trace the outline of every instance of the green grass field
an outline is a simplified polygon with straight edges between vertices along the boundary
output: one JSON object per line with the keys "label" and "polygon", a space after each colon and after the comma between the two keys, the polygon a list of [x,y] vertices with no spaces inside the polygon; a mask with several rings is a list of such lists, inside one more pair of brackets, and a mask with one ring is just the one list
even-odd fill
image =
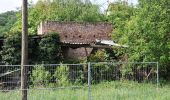
{"label": "green grass field", "polygon": [[[91,90],[91,99],[94,100],[170,100],[170,86],[159,87],[158,90],[155,85],[149,84],[138,83],[130,82],[104,82],[97,85],[92,85]],[[86,88],[76,89],[69,89],[71,88],[52,90],[29,90],[28,93],[28,99],[31,100],[88,100],[88,87],[84,87]],[[0,92],[0,100],[19,100],[20,98],[20,91],[15,91],[11,92]]]}

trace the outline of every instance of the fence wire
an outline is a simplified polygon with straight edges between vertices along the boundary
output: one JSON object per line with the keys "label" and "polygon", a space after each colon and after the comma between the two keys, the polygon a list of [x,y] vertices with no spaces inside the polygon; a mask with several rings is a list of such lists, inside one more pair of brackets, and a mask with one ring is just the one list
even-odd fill
{"label": "fence wire", "polygon": [[[117,63],[109,62],[98,62],[94,63],[74,64],[56,64],[28,65],[26,66],[27,70],[27,74],[28,82],[27,80],[28,88],[27,87],[28,95],[28,100],[101,100],[105,99],[110,100],[124,100],[124,98],[138,97],[142,96],[147,95],[147,92],[155,91],[157,87],[159,82],[158,73],[158,63],[154,62],[130,63],[131,62],[126,63],[122,62]],[[21,69],[20,65],[0,65],[0,100],[19,100],[21,97],[21,88],[20,90],[21,82]]]}
{"label": "fence wire", "polygon": [[[155,91],[157,91],[155,89],[157,88],[159,80],[158,79],[158,63],[154,62],[129,62],[119,62],[115,63],[109,62],[102,62],[98,63],[91,63],[91,85],[92,83],[91,90],[91,99],[94,100],[104,100],[102,99],[111,100],[137,100],[137,99],[141,100],[146,97],[150,95],[150,92]],[[101,87],[98,89],[96,88]],[[152,85],[152,86],[149,85],[153,84]]]}

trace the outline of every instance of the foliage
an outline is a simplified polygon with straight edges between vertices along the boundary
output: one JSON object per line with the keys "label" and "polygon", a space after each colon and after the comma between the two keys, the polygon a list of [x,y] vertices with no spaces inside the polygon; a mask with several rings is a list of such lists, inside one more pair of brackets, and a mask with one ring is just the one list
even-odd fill
{"label": "foliage", "polygon": [[6,33],[9,32],[10,28],[14,26],[13,25],[16,21],[16,12],[10,11],[0,14],[0,36],[2,36]]}
{"label": "foliage", "polygon": [[[112,3],[109,5],[107,18],[108,18],[108,21],[112,23],[114,28],[113,31],[111,35],[113,40],[118,43],[123,45],[126,44],[128,44],[126,43],[128,42],[123,39],[127,39],[126,24],[134,14],[136,10],[137,9],[132,7],[134,6],[129,6],[129,5],[123,2],[119,1],[119,2]],[[114,55],[118,56],[121,56],[125,54],[126,49],[117,47],[113,47],[113,51],[117,54]]]}
{"label": "foliage", "polygon": [[61,66],[58,66],[54,74],[54,78],[55,76],[57,86],[68,86],[70,84],[69,81],[68,76],[69,78],[69,67],[65,65],[61,64],[59,65]]}
{"label": "foliage", "polygon": [[30,80],[31,78],[31,81],[35,87],[38,86],[48,86],[50,75],[51,74],[47,71],[46,71],[44,66],[42,65],[37,65],[35,66],[34,67],[34,68],[32,72],[31,76]]}
{"label": "foliage", "polygon": [[104,63],[99,63],[102,62],[107,62],[109,57],[109,54],[105,51],[107,50],[101,49],[103,50],[98,50],[93,54],[92,54],[88,57],[88,61],[91,62],[96,62],[96,64],[91,64],[91,70],[92,68],[91,72],[93,80],[93,83],[97,83],[101,80],[114,80],[112,79],[116,77],[114,77],[110,78],[112,77],[107,77],[107,74],[110,74],[110,72],[114,72],[118,70],[114,67],[116,66],[109,66],[108,64]]}
{"label": "foliage", "polygon": [[39,43],[39,60],[40,60],[39,62],[48,63],[48,64],[51,63],[49,64],[56,63],[60,63],[58,62],[62,61],[61,46],[59,44],[59,37],[57,33],[56,33],[50,32],[52,33],[47,33],[46,35],[42,37],[41,41]]}
{"label": "foliage", "polygon": [[[170,0],[139,0],[139,4],[135,7],[121,2],[115,2],[109,5],[107,16],[100,13],[99,6],[91,3],[92,2],[83,2],[83,0],[52,0],[54,1],[46,0],[40,0],[34,5],[30,5],[29,10],[29,34],[35,34],[37,30],[36,28],[38,24],[42,21],[48,20],[63,21],[71,21],[90,22],[105,21],[105,16],[109,22],[113,23],[114,28],[112,34],[112,39],[120,44],[126,44],[130,47],[126,48],[121,48],[113,47],[113,50],[117,57],[118,56],[123,55],[123,57],[127,56],[128,60],[131,61],[145,62],[146,61],[157,61],[160,63],[161,67],[165,68],[166,72],[169,72],[170,50],[170,26],[169,22],[170,18],[170,12],[169,8]],[[2,58],[1,62],[4,64],[16,64],[20,63],[20,43],[21,23],[21,13],[19,12],[15,15],[16,12],[8,12],[0,15],[0,34],[3,34],[12,28],[11,30],[14,34],[10,35],[10,34],[7,35],[0,53]],[[29,46],[32,49],[29,49],[30,56],[30,63],[42,63],[43,60],[45,64],[46,63],[57,63],[62,60],[61,49],[60,45],[57,43],[58,39],[58,35],[50,34],[43,37],[40,41],[36,42],[31,40]],[[98,51],[90,56],[89,56],[87,61],[99,62],[108,60],[110,56],[106,51]],[[17,21],[15,22],[16,18],[17,16]],[[15,23],[15,25],[12,24]]]}
{"label": "foliage", "polygon": [[7,64],[11,65],[9,64],[15,64],[13,65],[18,64],[20,63],[21,55],[20,53],[21,49],[21,41],[20,43],[21,39],[20,41],[21,38],[20,33],[14,33],[14,35],[8,35],[6,36],[3,44],[2,49],[0,52],[1,58],[1,63],[3,64]]}
{"label": "foliage", "polygon": [[115,78],[119,75],[115,75],[115,77],[108,77],[107,74],[109,74],[113,72],[118,73],[119,70],[120,69],[114,66],[112,66],[108,64],[104,63],[99,63],[102,62],[106,62],[110,59],[108,58],[111,57],[108,52],[104,49],[100,50],[98,50],[93,54],[92,54],[88,57],[88,61],[91,62],[96,62],[96,64],[92,64],[91,69],[92,69],[91,72],[93,80],[93,83],[98,83],[100,79],[101,80],[110,80],[117,79]]}
{"label": "foliage", "polygon": [[[29,15],[28,18],[29,30],[29,34],[34,34],[36,33],[38,24],[42,21],[50,20],[61,21],[83,21],[92,22],[104,20],[103,16],[101,15],[97,5],[95,5],[89,2],[90,3],[85,3],[81,0],[52,0],[54,1],[46,0],[40,0],[34,5],[30,5],[29,12],[28,10]],[[21,15],[19,12],[17,15],[17,21],[14,26],[11,30],[15,32],[16,31],[21,31]]]}
{"label": "foliage", "polygon": [[[128,6],[130,5],[124,3],[120,1],[118,2],[112,3],[110,4],[108,9],[107,16],[109,22],[113,23],[113,25],[116,30],[113,31],[122,31],[118,28],[121,28],[123,32],[124,30],[125,27],[124,27],[126,23],[124,22],[128,21],[133,14],[135,10],[132,6]],[[118,29],[120,30],[117,30]]]}
{"label": "foliage", "polygon": [[[62,61],[61,48],[58,42],[59,40],[59,38],[57,34],[55,33],[50,33],[42,37],[42,39],[38,41],[38,39],[33,39],[34,35],[29,35],[28,41],[28,45],[29,49],[28,48],[29,58],[29,64],[47,63],[57,63],[61,61]],[[4,64],[14,64],[12,65],[18,64],[16,65],[20,64],[21,54],[21,34],[20,32],[16,32],[14,33],[10,33],[5,36],[5,39],[3,44],[2,49],[0,52],[1,56],[1,63]]]}
{"label": "foliage", "polygon": [[35,38],[38,36],[34,35],[29,35],[28,40],[28,63],[31,64],[40,64],[41,62],[40,63],[39,58],[40,55],[39,52],[40,54],[39,47],[40,38]]}
{"label": "foliage", "polygon": [[[122,50],[123,49],[118,49],[119,54],[127,54],[128,56],[128,60],[131,61],[140,61],[138,62],[145,61],[158,61],[162,67],[166,67],[169,64],[170,48],[169,46],[170,42],[169,38],[170,34],[170,28],[169,20],[170,16],[169,5],[170,1],[168,0],[151,1],[149,2],[146,0],[139,0],[139,5],[131,11],[131,7],[127,6],[130,9],[124,9],[123,12],[127,12],[125,13],[120,13],[124,15],[122,15],[110,20],[117,24],[113,32],[113,38],[117,41],[122,44],[128,44],[130,48],[126,49]],[[126,13],[130,14],[127,17],[126,15]],[[114,10],[113,11],[111,10],[115,15]],[[127,13],[129,12],[129,11],[134,13]],[[119,19],[117,23],[116,19]],[[112,15],[108,17],[113,17]],[[119,13],[119,12],[120,11],[116,12]],[[121,17],[124,16],[123,18]]]}
{"label": "foliage", "polygon": [[88,61],[93,62],[103,62],[107,61],[107,60],[109,56],[105,50],[104,49],[102,50],[98,50],[93,54],[92,54],[88,57]]}

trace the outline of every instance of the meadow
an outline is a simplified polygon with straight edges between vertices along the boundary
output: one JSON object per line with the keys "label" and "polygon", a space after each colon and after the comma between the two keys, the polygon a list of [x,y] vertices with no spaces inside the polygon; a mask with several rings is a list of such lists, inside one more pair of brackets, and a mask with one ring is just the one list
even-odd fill
{"label": "meadow", "polygon": [[[115,82],[104,82],[96,85],[92,85],[90,91],[91,89],[90,94],[91,100],[170,100],[170,86],[166,85],[158,88],[154,85],[149,83],[140,83],[124,81],[125,82],[117,82],[113,81]],[[89,91],[87,86],[82,88],[72,88],[56,89],[52,90],[54,89],[30,89],[28,92],[28,100],[88,100]],[[19,100],[21,96],[20,95],[20,91],[12,91],[10,92],[0,92],[0,100]]]}

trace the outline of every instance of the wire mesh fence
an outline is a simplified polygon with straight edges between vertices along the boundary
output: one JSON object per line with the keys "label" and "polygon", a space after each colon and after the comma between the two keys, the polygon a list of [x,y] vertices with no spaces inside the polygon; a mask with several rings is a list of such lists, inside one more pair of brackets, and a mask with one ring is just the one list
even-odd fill
{"label": "wire mesh fence", "polygon": [[[126,96],[133,97],[133,95],[139,96],[146,95],[146,90],[149,89],[148,92],[155,91],[159,81],[158,76],[158,63],[154,62],[130,63],[131,62],[126,63],[122,62],[117,63],[109,62],[100,62],[96,63],[72,64],[53,64],[31,65],[26,65],[27,70],[27,74],[28,82],[27,80],[28,88],[27,87],[28,95],[28,100],[101,100],[105,99],[109,100],[125,98]],[[17,100],[21,98],[21,91],[20,87],[21,83],[21,71],[20,65],[0,65],[0,94],[1,100]],[[149,84],[153,86],[153,88],[148,88]],[[133,94],[128,93],[133,91]],[[138,89],[138,92],[134,91]]]}
{"label": "wire mesh fence", "polygon": [[[158,88],[158,81],[159,83],[158,74],[158,63],[154,62],[119,62],[115,63],[109,62],[103,62],[101,63],[91,63],[91,82],[92,87],[91,92],[91,99],[96,100],[101,100],[105,99],[110,100],[135,100],[144,98],[149,95],[151,91],[156,91],[156,88]],[[96,92],[96,89],[99,84],[100,90],[99,88]],[[149,85],[153,84],[152,85],[152,86]]]}

